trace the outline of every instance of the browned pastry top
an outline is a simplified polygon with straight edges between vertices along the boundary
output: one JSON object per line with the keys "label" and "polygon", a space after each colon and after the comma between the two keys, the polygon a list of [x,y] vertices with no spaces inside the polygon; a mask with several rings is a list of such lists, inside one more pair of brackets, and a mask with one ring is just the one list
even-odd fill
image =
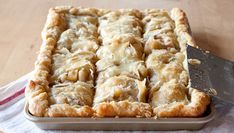
{"label": "browned pastry top", "polygon": [[26,96],[29,107],[29,111],[35,116],[64,117],[151,117],[155,116],[162,117],[197,117],[202,115],[210,101],[209,97],[204,93],[190,87],[190,82],[188,74],[186,53],[185,49],[187,44],[195,46],[193,39],[189,33],[186,15],[183,11],[177,8],[172,9],[170,14],[165,10],[149,9],[142,11],[134,9],[121,9],[113,11],[104,9],[86,8],[78,8],[67,6],[50,8],[45,26],[42,32],[42,38],[43,42],[35,66],[34,75],[29,81],[26,91]]}

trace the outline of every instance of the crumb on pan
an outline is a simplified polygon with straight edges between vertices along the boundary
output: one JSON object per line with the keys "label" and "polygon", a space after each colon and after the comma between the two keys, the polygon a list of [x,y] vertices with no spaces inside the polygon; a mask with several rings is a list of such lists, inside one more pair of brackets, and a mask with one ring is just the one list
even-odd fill
{"label": "crumb on pan", "polygon": [[194,65],[200,65],[201,63],[202,62],[198,59],[188,59],[189,64]]}

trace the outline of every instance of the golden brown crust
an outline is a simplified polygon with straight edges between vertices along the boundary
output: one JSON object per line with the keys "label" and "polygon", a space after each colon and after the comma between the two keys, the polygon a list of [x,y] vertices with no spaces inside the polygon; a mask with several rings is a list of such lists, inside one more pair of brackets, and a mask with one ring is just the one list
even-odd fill
{"label": "golden brown crust", "polygon": [[[29,82],[26,88],[26,97],[29,103],[29,110],[33,115],[38,116],[44,116],[44,114],[46,114],[47,109],[49,105],[48,99],[48,95],[46,91],[48,87],[48,76],[50,71],[52,50],[53,52],[54,48],[55,44],[56,46],[56,41],[58,37],[61,32],[59,30],[63,29],[63,23],[60,15],[53,10],[51,8],[49,12],[47,19],[48,18],[44,29],[42,35],[43,41],[35,66],[34,74],[32,78]],[[50,32],[50,31],[54,31],[55,32]]]}
{"label": "golden brown crust", "polygon": [[196,89],[192,89],[191,97],[191,101],[189,104],[185,104],[182,102],[168,104],[157,107],[153,109],[155,115],[159,117],[198,117],[202,115],[206,110],[208,104],[209,106],[210,102],[210,97],[202,92],[201,92]]}
{"label": "golden brown crust", "polygon": [[47,18],[48,18],[44,29],[42,33],[43,43],[40,50],[35,66],[34,74],[32,78],[29,82],[26,88],[26,97],[29,103],[29,110],[33,115],[38,116],[43,116],[46,112],[49,105],[48,100],[48,95],[46,91],[47,87],[48,89],[48,84],[49,84],[47,79],[50,71],[51,62],[51,58],[52,52],[53,50],[61,30],[64,28],[63,22],[61,22],[61,16],[51,9],[49,13]]}
{"label": "golden brown crust", "polygon": [[185,12],[184,13],[181,9],[177,8],[173,8],[171,11],[171,18],[174,20],[175,24],[175,28],[174,32],[175,32],[177,36],[177,40],[179,41],[180,45],[181,51],[183,51],[187,48],[186,47],[187,44],[195,47],[196,45],[194,40],[190,34],[191,34],[189,30],[189,26],[187,18]]}
{"label": "golden brown crust", "polygon": [[109,102],[105,102],[95,105],[94,108],[96,112],[96,115],[94,116],[101,117],[113,117],[117,116],[124,117],[151,117],[152,113],[150,105],[146,103],[136,102],[120,101],[118,102],[113,101]]}
{"label": "golden brown crust", "polygon": [[[149,100],[150,104],[138,99],[145,99],[148,90],[145,85],[146,81],[144,80],[148,74],[144,64],[145,53],[151,57],[150,54],[157,53],[161,49],[175,52],[171,56],[170,60],[174,60],[174,56],[178,56],[175,59],[182,54],[186,55],[186,45],[196,46],[194,41],[189,32],[189,28],[185,14],[181,9],[175,8],[171,10],[171,16],[164,10],[160,10],[150,9],[143,12],[133,9],[124,9],[113,11],[103,9],[85,8],[77,8],[69,6],[50,8],[45,26],[42,32],[42,38],[43,42],[35,65],[34,76],[30,79],[26,89],[26,98],[29,105],[29,110],[34,116],[65,117],[89,117],[93,116],[102,117],[113,117],[117,116],[124,117],[150,117],[154,115],[161,117],[197,117],[202,115],[205,111],[207,106],[210,102],[210,98],[206,94],[188,86],[187,78],[181,78],[172,84],[169,82],[182,75],[169,76],[176,70],[176,66],[182,65],[181,69],[178,73],[184,72],[182,76],[186,76],[187,73],[186,58],[176,63],[172,63],[171,67],[167,67],[169,63],[161,64],[168,73],[162,72],[165,83],[162,83],[150,91],[151,94],[149,98],[161,94],[167,98],[166,100],[161,99],[153,102]],[[122,85],[107,86],[108,92],[113,93],[120,98],[107,99],[91,106],[93,101],[94,87],[95,76],[101,80],[97,84],[96,88],[105,86],[105,81],[114,77],[125,79],[124,91],[118,88]],[[152,62],[147,64],[148,69],[153,69],[149,73],[153,76],[152,72],[158,73],[159,69]],[[61,88],[57,90],[56,85],[63,85],[68,83],[75,84],[67,88]],[[99,75],[95,75],[96,68],[95,65],[98,56],[100,59],[97,64]],[[69,64],[76,64],[68,62],[68,58],[74,62],[83,61],[71,67]],[[103,46],[98,50],[101,38]],[[151,80],[150,82],[154,84],[158,80]],[[150,22],[143,31],[143,26]],[[126,91],[127,89],[138,90],[136,91]],[[121,93],[125,91],[127,92],[122,97]],[[126,83],[131,77],[132,82]],[[144,39],[145,44],[144,49],[142,43]],[[137,68],[135,72],[131,67]],[[85,65],[78,67],[83,62]],[[75,86],[78,81],[80,86]],[[55,60],[63,60],[55,63]],[[84,94],[85,98],[79,95]],[[157,88],[162,90],[157,92]],[[142,37],[143,32],[145,32],[144,36]],[[58,59],[56,54],[59,54]],[[105,96],[112,97],[110,95]]]}
{"label": "golden brown crust", "polygon": [[93,110],[90,106],[74,107],[67,104],[54,104],[56,105],[51,105],[47,112],[46,116],[53,117],[89,117],[93,116],[94,111]]}
{"label": "golden brown crust", "polygon": [[29,105],[29,109],[30,113],[31,113],[36,116],[44,116],[44,115],[46,112],[49,105],[48,100],[47,101],[48,96],[46,92],[44,87],[35,82],[31,80],[26,88],[26,97]]}

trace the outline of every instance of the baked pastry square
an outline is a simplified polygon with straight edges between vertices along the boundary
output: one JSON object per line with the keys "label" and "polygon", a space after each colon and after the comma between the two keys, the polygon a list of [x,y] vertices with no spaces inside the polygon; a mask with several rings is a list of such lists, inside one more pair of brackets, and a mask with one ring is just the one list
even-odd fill
{"label": "baked pastry square", "polygon": [[181,9],[175,8],[169,13],[165,10],[149,9],[142,11],[134,9],[121,9],[113,11],[104,9],[86,8],[66,6],[55,7],[50,9],[45,26],[42,32],[42,38],[43,42],[35,65],[34,74],[27,85],[25,94],[29,107],[29,111],[32,115],[40,117],[155,117],[200,117],[205,111],[210,102],[210,97],[195,88],[190,88],[190,80],[188,74],[186,51],[186,45],[196,46],[194,41],[189,32],[189,28],[185,14]]}
{"label": "baked pastry square", "polygon": [[103,83],[96,86],[96,92],[94,100],[94,107],[96,111],[97,116],[100,117],[116,116],[125,117],[150,117],[151,115],[151,108],[149,104],[145,103],[146,101],[147,88],[146,87],[146,80],[140,81],[136,79],[127,77],[128,76],[115,76],[108,79]]}

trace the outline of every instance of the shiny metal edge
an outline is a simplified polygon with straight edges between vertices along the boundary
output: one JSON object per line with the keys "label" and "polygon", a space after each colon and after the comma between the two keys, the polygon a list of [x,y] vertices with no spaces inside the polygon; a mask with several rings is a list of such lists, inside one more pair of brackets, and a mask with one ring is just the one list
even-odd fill
{"label": "shiny metal edge", "polygon": [[183,129],[192,130],[196,130],[202,128],[205,124],[214,119],[215,115],[215,107],[212,105],[208,106],[210,107],[210,112],[207,116],[196,118],[156,118],[158,119],[152,118],[84,118],[78,117],[80,118],[74,117],[57,117],[53,118],[49,117],[37,117],[30,114],[28,108],[28,103],[26,103],[24,109],[24,116],[29,120],[33,122],[40,128],[43,129],[49,129],[56,130],[54,129],[65,130],[179,130]]}

